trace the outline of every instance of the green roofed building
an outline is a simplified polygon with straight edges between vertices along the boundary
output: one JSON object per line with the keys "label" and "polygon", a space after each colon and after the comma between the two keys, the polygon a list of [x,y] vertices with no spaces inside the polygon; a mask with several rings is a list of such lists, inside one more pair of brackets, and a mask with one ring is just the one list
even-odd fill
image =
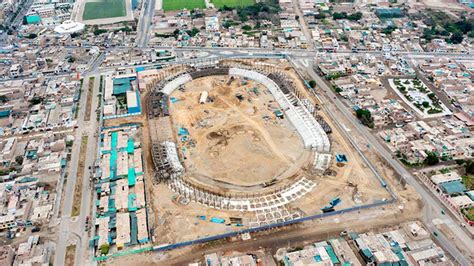
{"label": "green roofed building", "polygon": [[403,15],[403,13],[401,9],[399,8],[378,8],[377,10],[376,8],[375,14],[380,18],[395,18],[402,17]]}
{"label": "green roofed building", "polygon": [[26,22],[28,25],[35,24],[40,24],[41,20],[40,16],[38,15],[29,15],[25,17]]}
{"label": "green roofed building", "polygon": [[463,193],[468,190],[467,189],[461,181],[457,180],[455,181],[442,183],[439,185],[443,191],[445,193],[451,196],[452,195],[464,194]]}
{"label": "green roofed building", "polygon": [[2,118],[9,117],[11,112],[11,110],[3,110],[1,111],[0,112],[0,118]]}
{"label": "green roofed building", "polygon": [[335,265],[339,264],[340,262],[332,247],[330,245],[326,245],[328,246],[325,246],[326,251],[328,254],[330,258],[332,263]]}
{"label": "green roofed building", "polygon": [[137,78],[135,77],[128,77],[124,78],[114,78],[113,81],[113,95],[117,95],[124,94],[128,91],[131,90],[131,81],[135,80]]}

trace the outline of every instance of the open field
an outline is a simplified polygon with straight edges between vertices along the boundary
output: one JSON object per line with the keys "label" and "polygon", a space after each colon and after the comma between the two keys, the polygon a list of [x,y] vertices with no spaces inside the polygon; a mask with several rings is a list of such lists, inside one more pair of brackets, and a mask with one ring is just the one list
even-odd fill
{"label": "open field", "polygon": [[[77,175],[75,178],[76,180],[74,192],[74,197],[73,206],[71,214],[71,216],[77,216],[80,214],[80,210],[82,198],[82,192],[83,180],[84,170],[85,164],[84,164],[86,156],[88,139],[88,136],[83,136],[81,140],[80,153],[79,157]],[[74,178],[75,177],[70,177],[70,178]]]}
{"label": "open field", "polygon": [[203,0],[163,0],[163,10],[166,11],[180,10],[184,8],[191,10],[196,8],[200,8],[202,9],[206,8],[205,1]]}
{"label": "open field", "polygon": [[221,8],[225,6],[232,7],[240,7],[249,6],[255,4],[255,0],[211,0],[211,4],[212,2],[216,8]]}
{"label": "open field", "polygon": [[126,9],[125,0],[90,0],[85,3],[84,11],[83,14],[82,19],[85,20],[101,19],[106,18],[122,17],[126,15]]}
{"label": "open field", "polygon": [[[280,110],[272,95],[268,92],[264,86],[251,81],[235,79],[229,86],[227,82],[230,77],[221,76],[217,77],[207,77],[196,80],[185,85],[184,92],[178,90],[171,95],[180,101],[171,104],[172,121],[175,126],[186,128],[189,132],[189,136],[179,136],[177,143],[183,156],[188,175],[198,180],[225,188],[227,184],[248,188],[277,179],[284,179],[294,174],[310,158],[310,153],[304,149],[301,138],[287,119],[280,119],[275,116],[274,111]],[[206,90],[213,102],[203,104],[199,103],[200,93]],[[242,95],[243,100],[239,100],[235,95]]]}

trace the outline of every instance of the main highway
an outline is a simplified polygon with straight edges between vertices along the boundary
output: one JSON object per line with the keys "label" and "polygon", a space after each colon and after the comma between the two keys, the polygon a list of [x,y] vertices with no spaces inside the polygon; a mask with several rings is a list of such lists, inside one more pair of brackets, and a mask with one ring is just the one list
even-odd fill
{"label": "main highway", "polygon": [[148,41],[150,37],[150,32],[149,32],[152,22],[154,14],[155,6],[155,1],[157,0],[144,0],[143,2],[142,9],[140,15],[139,21],[137,27],[137,35],[135,40],[136,44],[136,46],[142,48],[147,46]]}
{"label": "main highway", "polygon": [[[98,142],[98,132],[101,124],[101,120],[97,121],[95,109],[101,108],[97,95],[99,94],[100,78],[98,68],[105,57],[101,53],[89,66],[89,71],[84,75],[83,90],[80,101],[80,107],[77,120],[78,124],[71,156],[71,163],[68,174],[67,182],[61,180],[60,184],[65,182],[64,189],[64,196],[62,202],[63,208],[61,213],[61,217],[56,217],[56,223],[59,223],[59,232],[54,263],[54,265],[65,265],[65,258],[67,245],[76,244],[75,265],[90,265],[92,257],[88,254],[89,234],[85,229],[87,216],[91,214],[91,202],[93,198],[91,182],[88,180],[92,177],[92,172],[89,167],[93,168]],[[84,164],[84,169],[78,169],[78,163],[80,155],[81,141],[82,136],[87,136],[88,140],[86,148],[86,155]],[[74,200],[81,200],[79,216],[71,217]],[[77,185],[82,192],[80,199],[74,199],[74,190]],[[83,170],[83,178],[80,184],[76,182],[77,172]],[[95,77],[92,91],[88,91],[90,77]],[[92,92],[92,97],[91,106],[87,106],[87,97]],[[87,107],[91,109],[90,116],[90,120],[85,117]]]}

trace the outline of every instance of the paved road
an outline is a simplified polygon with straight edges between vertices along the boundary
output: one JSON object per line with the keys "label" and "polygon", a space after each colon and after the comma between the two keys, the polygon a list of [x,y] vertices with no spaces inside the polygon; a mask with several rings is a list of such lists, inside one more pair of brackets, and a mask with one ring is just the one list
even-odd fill
{"label": "paved road", "polygon": [[78,248],[76,248],[76,256],[75,260],[78,265],[85,265],[84,262],[89,260],[89,256],[87,254],[89,241],[88,232],[83,229],[86,228],[86,222],[87,216],[90,216],[91,210],[91,203],[93,187],[90,181],[92,177],[92,171],[98,144],[98,122],[96,118],[96,110],[98,106],[98,97],[96,97],[99,92],[100,77],[95,75],[95,80],[93,92],[93,98],[96,99],[92,101],[91,110],[91,120],[87,122],[84,126],[87,131],[88,137],[87,154],[85,164],[84,175],[82,187],[82,198],[80,215],[74,226],[75,232],[82,235],[83,240]]}
{"label": "paved road", "polygon": [[150,33],[149,32],[153,19],[155,7],[155,0],[145,0],[143,4],[143,7],[141,12],[139,21],[137,29],[136,46],[139,47],[146,47],[149,39],[150,37]]}
{"label": "paved road", "polygon": [[[437,198],[436,198],[406,170],[404,166],[394,159],[392,155],[369,130],[368,128],[357,122],[351,111],[338,99],[336,95],[323,79],[315,73],[310,65],[306,70],[310,77],[315,80],[320,88],[322,88],[325,94],[321,95],[327,100],[323,104],[340,112],[356,131],[356,134],[365,138],[366,142],[371,144],[381,157],[387,161],[395,170],[398,173],[406,180],[408,184],[415,188],[417,192],[421,195],[425,205],[431,210],[437,210],[426,213],[430,216],[424,217],[424,221],[433,233],[433,219],[438,218],[447,222],[453,232],[457,237],[457,241],[463,242],[465,246],[470,248],[471,254],[474,253],[474,241],[469,237],[465,233],[460,227],[457,219],[450,216],[442,215],[440,211],[444,208]],[[470,265],[468,260],[449,240],[448,242],[444,236],[440,236],[440,242],[441,246],[450,253],[463,265]]]}
{"label": "paved road", "polygon": [[[158,49],[169,50],[173,49],[178,52],[189,51],[203,51],[208,52],[206,58],[219,56],[224,57],[260,57],[266,55],[290,55],[296,58],[303,58],[310,59],[322,54],[322,52],[317,52],[307,49],[282,49],[278,48],[272,49],[250,48],[209,47],[182,47],[160,46],[149,47],[149,48]],[[455,60],[468,61],[474,60],[474,54],[452,53],[420,52],[398,52],[396,53],[403,56],[407,59],[430,59],[438,57],[447,56],[451,59]],[[71,72],[70,73],[60,74],[49,74],[43,76],[46,78],[52,78],[56,77],[69,76],[75,73]],[[30,80],[37,79],[34,77],[21,77],[12,79],[10,78],[0,80],[2,82],[12,80]],[[130,47],[114,47],[107,49],[107,52],[121,51],[130,49]],[[367,54],[382,55],[386,52],[378,51],[367,51],[358,53],[363,54]],[[356,54],[355,52],[348,50],[342,50],[337,52],[337,54],[346,55]],[[63,46],[68,49],[79,49],[78,47],[72,46]],[[123,66],[109,67],[110,69],[114,69],[118,67],[134,67],[131,65],[129,66]],[[225,56],[221,52],[232,52],[233,53]],[[101,60],[96,60],[95,63],[101,63],[103,59]],[[148,41],[146,38],[143,48]],[[151,8],[149,12],[154,12]],[[150,34],[146,34],[148,39]],[[139,37],[142,41],[143,44],[143,38]],[[156,65],[160,63],[152,63]],[[140,34],[144,36],[142,32]]]}
{"label": "paved road", "polygon": [[[63,207],[62,216],[60,220],[60,226],[54,265],[64,265],[65,254],[67,245],[74,243],[76,244],[75,265],[82,265],[90,264],[88,250],[88,244],[89,240],[88,233],[84,230],[87,216],[90,216],[91,210],[92,188],[90,181],[91,173],[88,167],[93,165],[97,147],[99,124],[96,118],[96,108],[100,105],[98,100],[100,77],[97,70],[102,61],[103,57],[99,57],[99,60],[91,66],[91,73],[84,76],[84,89],[81,98],[78,119],[78,128],[76,132],[74,144],[71,159],[71,165],[69,169],[69,175],[65,190],[65,195],[63,201]],[[71,218],[71,214],[74,197],[74,189],[76,185],[76,178],[78,170],[78,162],[82,135],[88,135],[87,151],[86,152],[92,156],[86,156],[86,160],[84,164],[82,186],[81,210],[79,216]],[[85,121],[87,95],[89,94],[88,88],[91,75],[95,76],[93,89],[92,91],[91,114],[90,121]]]}
{"label": "paved road", "polygon": [[298,0],[292,0],[293,5],[295,10],[296,15],[300,18],[298,19],[301,26],[302,31],[305,36],[308,46],[309,49],[313,50],[314,48],[314,44],[313,39],[304,19],[304,16],[300,8]]}
{"label": "paved road", "polygon": [[[219,58],[223,59],[228,58],[271,58],[282,57],[288,55],[297,59],[308,61],[312,61],[313,57],[311,52],[306,51],[304,52],[286,53],[282,53],[269,50],[263,53],[264,50],[260,50],[260,52],[256,52],[252,50],[245,50],[233,48],[226,48],[224,49],[219,49],[211,50],[203,49],[206,53],[205,56],[193,59],[185,59],[167,62],[158,62],[142,64],[131,65],[125,66],[106,66],[99,68],[103,71],[109,71],[124,67],[129,68],[141,66],[144,67],[149,67],[159,65],[175,64],[179,64],[197,62],[208,59],[215,59]],[[192,51],[199,51],[195,49],[184,48],[182,49],[174,49],[178,54],[185,51],[189,52]],[[432,58],[433,56],[429,55],[427,56],[423,56],[423,58]],[[161,49],[172,49],[169,47],[161,47]],[[225,51],[231,52],[233,53],[224,54]],[[473,55],[472,61],[474,61],[474,57]]]}
{"label": "paved road", "polygon": [[26,0],[19,4],[19,8],[18,12],[15,17],[11,17],[6,20],[6,26],[17,27],[21,25],[25,14],[26,14],[33,2],[33,0]]}
{"label": "paved road", "polygon": [[[76,178],[78,170],[78,165],[81,142],[81,138],[84,133],[85,128],[83,127],[86,102],[88,91],[89,78],[85,78],[83,84],[83,92],[81,95],[79,112],[77,121],[79,126],[76,132],[75,137],[74,144],[72,148],[71,158],[67,180],[64,193],[62,215],[60,218],[59,234],[55,256],[54,265],[64,265],[66,247],[70,244],[71,224],[72,223],[71,214],[74,196],[74,189],[76,182]],[[80,244],[81,238],[77,237],[74,241],[75,243]]]}

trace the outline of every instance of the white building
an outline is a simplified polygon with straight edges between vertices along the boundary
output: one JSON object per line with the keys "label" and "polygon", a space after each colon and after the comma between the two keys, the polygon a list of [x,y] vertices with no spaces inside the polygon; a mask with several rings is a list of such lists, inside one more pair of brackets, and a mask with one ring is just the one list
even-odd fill
{"label": "white building", "polygon": [[85,25],[81,23],[72,21],[70,20],[66,20],[68,21],[65,21],[61,24],[55,27],[54,30],[56,33],[63,34],[69,34],[81,32],[84,30]]}

